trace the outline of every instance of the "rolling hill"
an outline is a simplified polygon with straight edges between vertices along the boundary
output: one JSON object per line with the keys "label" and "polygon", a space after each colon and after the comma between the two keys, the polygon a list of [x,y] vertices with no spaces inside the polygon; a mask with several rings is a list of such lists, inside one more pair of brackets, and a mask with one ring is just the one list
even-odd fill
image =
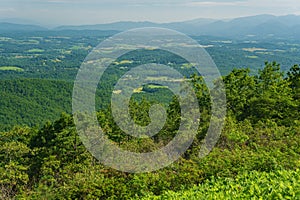
{"label": "rolling hill", "polygon": [[279,37],[300,38],[300,16],[292,15],[281,16],[265,15],[259,15],[255,16],[243,17],[230,20],[197,19],[183,22],[163,23],[141,22],[120,22],[108,24],[89,25],[79,26],[61,26],[56,28],[56,30],[112,30],[123,31],[134,28],[149,27],[158,27],[174,29],[178,31],[183,32],[190,35],[208,35],[215,36],[238,37],[245,37],[249,36],[254,37],[256,36],[260,38],[263,37],[271,37],[269,36]]}
{"label": "rolling hill", "polygon": [[0,22],[0,33],[10,32],[21,31],[44,31],[49,30],[45,28],[37,25],[33,25],[19,24],[4,22]]}
{"label": "rolling hill", "polygon": [[202,18],[188,21],[167,23],[157,23],[145,21],[146,22],[135,22],[127,21],[104,24],[69,26],[60,26],[52,29],[48,29],[37,25],[31,25],[10,23],[0,20],[0,32],[31,31],[45,31],[50,30],[55,31],[76,30],[74,31],[83,30],[104,30],[123,31],[135,28],[150,27],[157,27],[173,29],[190,35],[194,35],[198,36],[202,35],[219,36],[231,38],[247,38],[247,37],[263,39],[272,37],[294,39],[300,39],[300,16],[294,15],[279,16],[269,15],[257,15],[255,16],[243,17],[227,20],[219,20]]}

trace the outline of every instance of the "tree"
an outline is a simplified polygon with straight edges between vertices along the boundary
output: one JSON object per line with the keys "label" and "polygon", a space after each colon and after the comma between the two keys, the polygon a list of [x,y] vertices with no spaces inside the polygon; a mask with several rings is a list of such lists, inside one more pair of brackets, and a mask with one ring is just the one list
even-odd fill
{"label": "tree", "polygon": [[292,91],[290,87],[290,83],[284,79],[284,73],[280,69],[280,65],[275,62],[270,63],[266,62],[263,70],[259,71],[259,75],[255,77],[256,83],[256,88],[254,96],[250,99],[249,106],[249,118],[256,122],[261,120],[262,121],[269,119],[273,120],[279,123],[286,124],[290,123],[295,116],[293,114],[296,106],[293,100]]}
{"label": "tree", "polygon": [[300,69],[299,65],[294,65],[289,71],[287,74],[288,75],[287,79],[290,83],[290,86],[292,89],[295,100],[299,101],[300,99]]}
{"label": "tree", "polygon": [[248,106],[250,102],[250,100],[253,96],[254,95],[255,87],[256,87],[254,77],[249,75],[250,71],[249,69],[234,69],[230,74],[224,77],[224,81],[226,89],[227,106],[229,111],[239,120],[243,120],[249,113]]}

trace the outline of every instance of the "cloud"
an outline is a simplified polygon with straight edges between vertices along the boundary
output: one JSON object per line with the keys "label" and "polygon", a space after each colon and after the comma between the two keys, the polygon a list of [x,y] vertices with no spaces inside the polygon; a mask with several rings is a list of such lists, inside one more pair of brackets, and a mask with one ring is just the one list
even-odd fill
{"label": "cloud", "polygon": [[13,12],[17,10],[14,8],[0,8],[0,12]]}
{"label": "cloud", "polygon": [[[264,6],[267,11],[269,7],[278,8],[285,8],[290,7],[290,9],[294,9],[295,5],[299,5],[299,0],[211,0],[213,1],[205,0],[27,0],[25,3],[33,8],[40,6],[62,6],[77,7],[83,9],[87,8],[104,7],[113,7],[117,9],[119,8],[126,7],[136,6],[149,8],[150,9],[156,7],[184,7],[188,8],[193,7],[218,7],[225,6],[223,7],[232,6],[239,7],[237,6],[245,7],[249,7],[249,9],[256,7],[260,8]],[[24,0],[1,0],[0,7],[4,4],[11,3],[11,4],[16,3],[20,5],[25,5]]]}
{"label": "cloud", "polygon": [[126,6],[138,6],[136,5],[143,6],[193,6],[197,5],[214,6],[230,5],[234,5],[238,2],[244,1],[242,0],[213,0],[215,1],[201,0],[197,1],[193,0],[150,0],[152,1],[146,0],[29,0],[33,3],[47,4],[60,4],[81,5],[87,5],[91,6],[96,5],[108,5],[121,6],[119,7]]}
{"label": "cloud", "polygon": [[46,0],[47,3],[72,3],[70,1],[64,0]]}
{"label": "cloud", "polygon": [[187,6],[238,6],[244,3],[244,1],[198,1],[196,2],[191,2],[184,4]]}

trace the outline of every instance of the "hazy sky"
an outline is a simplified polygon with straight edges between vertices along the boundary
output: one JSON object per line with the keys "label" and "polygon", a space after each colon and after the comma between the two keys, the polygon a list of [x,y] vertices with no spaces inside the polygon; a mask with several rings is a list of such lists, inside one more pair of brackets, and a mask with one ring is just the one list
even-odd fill
{"label": "hazy sky", "polygon": [[212,1],[204,0],[0,0],[0,18],[23,18],[32,20],[41,23],[50,25],[73,24],[86,24],[105,23],[119,21],[147,21],[162,22],[181,21],[198,18],[210,18],[221,19],[260,14],[273,14],[278,15],[295,14],[300,15],[300,0],[216,0]]}

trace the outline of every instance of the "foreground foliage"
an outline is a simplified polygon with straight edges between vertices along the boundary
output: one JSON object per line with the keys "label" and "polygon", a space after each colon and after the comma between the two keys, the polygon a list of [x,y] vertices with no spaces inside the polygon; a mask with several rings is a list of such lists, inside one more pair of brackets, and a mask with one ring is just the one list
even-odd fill
{"label": "foreground foliage", "polygon": [[[189,150],[176,162],[164,169],[152,173],[134,174],[119,172],[101,165],[86,149],[80,140],[75,128],[72,116],[63,113],[59,120],[48,122],[41,128],[16,127],[6,132],[0,132],[0,199],[123,199],[148,197],[149,198],[165,198],[176,199],[180,196],[188,198],[195,196],[201,199],[203,195],[209,198],[261,198],[277,199],[299,198],[300,138],[299,101],[299,92],[300,70],[298,66],[293,66],[287,77],[282,73],[277,63],[266,63],[266,67],[256,76],[249,75],[249,70],[234,70],[227,76],[223,78],[226,86],[228,113],[224,129],[217,145],[209,155],[202,159],[198,156],[200,143],[204,136],[208,126],[210,114],[209,96],[201,77],[194,76],[192,81],[196,89],[203,120],[199,128],[198,134]],[[152,151],[166,144],[176,133],[176,129],[180,120],[180,110],[175,97],[168,108],[168,122],[158,135],[145,139],[136,139],[126,136],[115,124],[110,115],[110,110],[101,110],[98,114],[98,120],[110,139],[119,144],[123,148],[131,151],[142,152]],[[131,115],[135,122],[146,125],[149,121],[149,108],[152,102],[143,99],[139,101],[131,101]]]}
{"label": "foreground foliage", "polygon": [[258,171],[249,172],[239,175],[234,178],[213,178],[204,182],[204,183],[198,186],[195,186],[191,189],[184,191],[177,192],[169,191],[160,196],[149,196],[143,199],[153,200],[164,199],[188,199],[192,200],[211,199],[280,199],[300,199],[300,170],[292,171],[281,170],[267,173],[265,172],[256,172]]}

